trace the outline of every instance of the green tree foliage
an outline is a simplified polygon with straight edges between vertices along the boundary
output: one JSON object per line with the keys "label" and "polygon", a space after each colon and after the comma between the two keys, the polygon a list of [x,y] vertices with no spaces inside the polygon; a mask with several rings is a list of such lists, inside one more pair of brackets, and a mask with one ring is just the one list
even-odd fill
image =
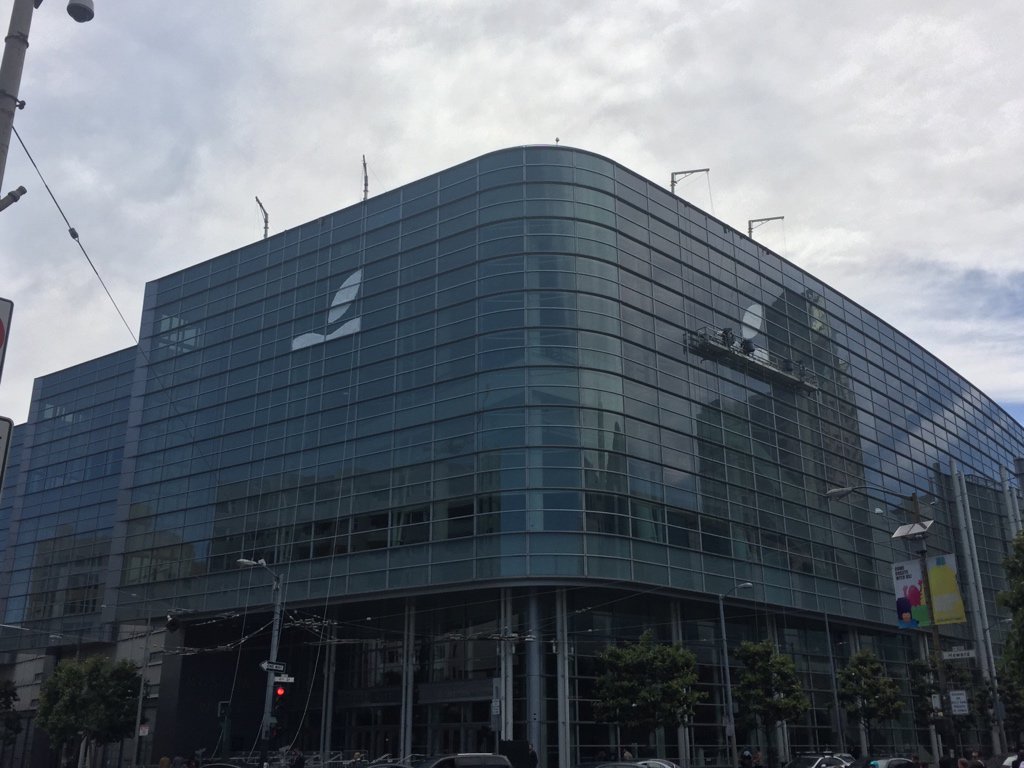
{"label": "green tree foliage", "polygon": [[868,737],[868,754],[872,754],[871,727],[879,721],[887,721],[898,717],[904,705],[899,686],[888,674],[881,660],[871,650],[862,650],[852,655],[847,665],[838,671],[838,699],[852,717],[865,727]]}
{"label": "green tree foliage", "polygon": [[1000,661],[999,692],[1006,711],[1006,731],[1008,735],[1024,732],[1024,531],[1014,539],[1010,553],[1004,561],[1008,589],[998,595],[998,603],[1011,612],[1011,626]]}
{"label": "green tree foliage", "polygon": [[808,711],[810,704],[797,673],[792,657],[777,652],[770,641],[742,643],[736,651],[736,657],[743,667],[738,677],[734,698],[738,703],[738,716],[752,728],[759,724],[764,727],[770,742],[775,731],[774,725],[779,722],[796,720]]}
{"label": "green tree foliage", "polygon": [[658,726],[675,727],[692,717],[696,703],[705,698],[707,693],[693,689],[697,679],[695,654],[680,646],[656,642],[652,633],[648,630],[637,642],[606,648],[597,658],[599,674],[595,687],[595,714],[599,720],[628,727],[640,727],[652,730]]}
{"label": "green tree foliage", "polygon": [[10,745],[14,743],[22,729],[21,719],[14,706],[19,698],[15,684],[10,680],[2,680],[0,684],[0,742],[4,745]]}
{"label": "green tree foliage", "polygon": [[53,746],[60,747],[73,740],[80,734],[87,743],[112,743],[128,737],[133,734],[140,679],[136,665],[129,661],[113,662],[105,657],[95,656],[81,661],[69,660],[62,661],[41,688],[37,722],[49,735]]}

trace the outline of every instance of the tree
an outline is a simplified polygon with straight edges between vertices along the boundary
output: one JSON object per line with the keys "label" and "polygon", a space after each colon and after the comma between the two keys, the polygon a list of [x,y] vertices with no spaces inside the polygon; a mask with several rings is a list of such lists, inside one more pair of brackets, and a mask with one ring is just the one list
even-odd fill
{"label": "tree", "polygon": [[606,648],[597,658],[598,668],[601,673],[595,684],[595,714],[600,720],[628,727],[640,727],[652,730],[660,726],[676,727],[692,717],[695,705],[706,697],[706,693],[692,688],[698,679],[695,654],[680,646],[656,642],[652,632],[646,631],[637,642]]}
{"label": "tree", "polygon": [[1024,531],[1013,539],[1010,553],[1004,561],[1007,589],[999,594],[997,600],[1000,605],[1011,612],[1011,628],[1007,636],[1000,664],[1000,697],[1005,708],[1005,727],[1008,738],[1013,742],[1013,735],[1024,733]]}
{"label": "tree", "polygon": [[115,663],[106,657],[96,656],[83,660],[65,660],[58,665],[54,672],[42,685],[37,720],[39,726],[49,734],[52,744],[56,747],[66,746],[81,735],[79,765],[87,764],[89,752],[93,745],[119,741],[133,734],[140,677],[136,665],[126,659]]}
{"label": "tree", "polygon": [[0,684],[0,744],[9,745],[14,743],[22,729],[21,718],[14,706],[19,699],[15,684],[10,680],[2,680]]}
{"label": "tree", "polygon": [[847,712],[865,728],[867,735],[867,755],[873,754],[871,730],[875,721],[895,719],[900,713],[904,705],[898,684],[888,675],[882,661],[870,650],[861,650],[851,656],[849,662],[838,673],[838,696],[840,703],[846,707]]}
{"label": "tree", "polygon": [[800,717],[809,709],[810,704],[799,678],[792,658],[776,651],[773,644],[768,640],[759,642],[743,642],[736,651],[736,657],[743,666],[736,685],[739,717],[750,727],[764,726],[769,744],[769,760],[774,761],[774,753],[772,749],[774,728],[777,723],[791,721]]}

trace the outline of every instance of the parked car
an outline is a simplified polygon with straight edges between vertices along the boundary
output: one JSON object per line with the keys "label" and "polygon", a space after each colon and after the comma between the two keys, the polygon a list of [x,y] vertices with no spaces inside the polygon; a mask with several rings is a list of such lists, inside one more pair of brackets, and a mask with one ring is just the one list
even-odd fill
{"label": "parked car", "polygon": [[838,758],[843,761],[846,766],[852,765],[856,760],[856,759],[852,754],[848,753],[834,753],[834,756]]}
{"label": "parked car", "polygon": [[427,757],[413,764],[413,768],[511,768],[511,763],[507,757],[490,753],[461,753]]}
{"label": "parked car", "polygon": [[884,757],[873,759],[870,763],[871,768],[913,768],[914,764],[910,759],[902,757]]}
{"label": "parked car", "polygon": [[836,755],[829,753],[824,754],[804,754],[798,755],[788,763],[786,764],[785,768],[846,768],[846,762]]}
{"label": "parked car", "polygon": [[679,768],[679,766],[675,763],[666,759],[658,758],[650,758],[636,761],[636,765],[642,768]]}

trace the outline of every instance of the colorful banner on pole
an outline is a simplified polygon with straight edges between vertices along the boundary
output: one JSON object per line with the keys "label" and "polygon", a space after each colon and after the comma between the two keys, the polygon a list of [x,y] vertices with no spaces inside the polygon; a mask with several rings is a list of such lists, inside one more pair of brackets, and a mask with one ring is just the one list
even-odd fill
{"label": "colorful banner on pole", "polygon": [[[896,601],[897,624],[901,628],[927,627],[931,625],[922,577],[920,560],[912,560],[893,564],[892,569]],[[964,605],[957,583],[957,570],[955,556],[951,554],[940,554],[928,558],[927,568],[930,575],[930,590],[934,608],[935,623],[939,625],[961,623],[966,621]]]}

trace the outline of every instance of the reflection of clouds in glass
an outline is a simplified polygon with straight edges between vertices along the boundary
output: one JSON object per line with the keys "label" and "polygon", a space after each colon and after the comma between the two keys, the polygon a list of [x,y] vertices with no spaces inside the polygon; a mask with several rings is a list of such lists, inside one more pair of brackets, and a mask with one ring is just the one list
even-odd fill
{"label": "reflection of clouds in glass", "polygon": [[762,331],[764,321],[762,304],[753,304],[744,312],[741,323],[741,331],[743,339],[753,339],[758,333]]}

